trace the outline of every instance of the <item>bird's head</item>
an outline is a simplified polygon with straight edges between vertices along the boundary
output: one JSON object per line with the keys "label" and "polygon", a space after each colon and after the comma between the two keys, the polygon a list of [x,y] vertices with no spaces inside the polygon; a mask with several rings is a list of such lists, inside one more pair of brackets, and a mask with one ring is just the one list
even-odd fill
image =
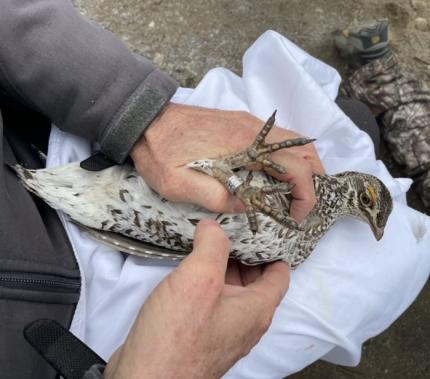
{"label": "bird's head", "polygon": [[393,207],[393,203],[390,193],[384,183],[374,176],[356,172],[348,172],[340,174],[349,182],[347,198],[347,206],[348,214],[361,220],[369,224],[375,237],[378,241],[382,238],[387,221]]}

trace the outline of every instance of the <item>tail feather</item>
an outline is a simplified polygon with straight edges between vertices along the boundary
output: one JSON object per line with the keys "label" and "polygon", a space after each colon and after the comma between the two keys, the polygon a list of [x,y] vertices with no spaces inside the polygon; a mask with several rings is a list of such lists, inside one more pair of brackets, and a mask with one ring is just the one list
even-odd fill
{"label": "tail feather", "polygon": [[14,165],[8,165],[16,174],[26,189],[35,194],[46,202],[55,209],[61,208],[61,202],[67,194],[73,187],[74,184],[71,179],[64,176],[58,175],[47,169],[28,169],[19,164]]}
{"label": "tail feather", "polygon": [[72,220],[77,225],[92,238],[101,243],[127,254],[139,256],[145,258],[159,262],[158,264],[165,265],[174,265],[174,262],[178,262],[184,259],[187,255],[187,253],[172,250],[147,243],[116,233],[99,230],[86,226]]}
{"label": "tail feather", "polygon": [[36,190],[32,184],[34,181],[36,170],[27,169],[23,166],[19,164],[11,165],[13,164],[7,164],[8,167],[15,172],[15,173],[27,189],[37,194]]}

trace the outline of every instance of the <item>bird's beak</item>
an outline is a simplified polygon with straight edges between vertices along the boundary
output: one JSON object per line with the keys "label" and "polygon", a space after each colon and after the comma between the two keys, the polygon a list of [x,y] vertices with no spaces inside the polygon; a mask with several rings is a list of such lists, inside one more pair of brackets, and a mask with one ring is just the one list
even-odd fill
{"label": "bird's beak", "polygon": [[379,241],[383,236],[384,232],[384,228],[378,227],[379,226],[372,225],[371,228],[376,240]]}

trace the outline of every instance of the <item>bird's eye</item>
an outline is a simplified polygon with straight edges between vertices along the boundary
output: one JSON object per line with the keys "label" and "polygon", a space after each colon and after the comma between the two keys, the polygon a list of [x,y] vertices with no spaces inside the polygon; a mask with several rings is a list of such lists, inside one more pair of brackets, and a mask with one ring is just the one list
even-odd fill
{"label": "bird's eye", "polygon": [[371,199],[367,194],[363,192],[362,194],[361,192],[360,199],[361,203],[365,206],[370,206],[372,201],[371,200]]}

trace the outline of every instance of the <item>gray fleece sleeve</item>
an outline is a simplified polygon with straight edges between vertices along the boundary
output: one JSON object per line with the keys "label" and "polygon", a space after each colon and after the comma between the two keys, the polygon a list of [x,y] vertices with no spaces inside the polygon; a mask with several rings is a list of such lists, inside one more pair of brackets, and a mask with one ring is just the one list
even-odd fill
{"label": "gray fleece sleeve", "polygon": [[83,18],[74,8],[70,0],[2,0],[0,15],[0,87],[10,93],[18,99],[49,118],[62,129],[89,139],[99,141],[103,152],[115,161],[120,163],[124,160],[132,147],[144,130],[169,100],[177,88],[177,83],[166,75],[154,68],[150,62],[134,54],[111,33]]}

